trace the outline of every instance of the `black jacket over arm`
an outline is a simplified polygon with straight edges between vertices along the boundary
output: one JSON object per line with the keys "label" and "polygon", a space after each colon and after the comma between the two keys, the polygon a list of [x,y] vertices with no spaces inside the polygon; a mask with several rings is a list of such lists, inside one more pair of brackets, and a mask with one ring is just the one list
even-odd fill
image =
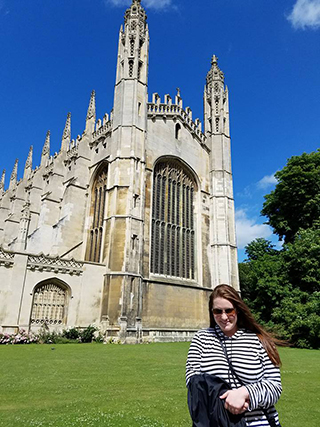
{"label": "black jacket over arm", "polygon": [[230,389],[229,385],[223,380],[213,375],[205,374],[198,374],[191,377],[188,384],[188,404],[189,410],[193,423],[192,427],[246,427],[246,423],[243,415],[234,415],[225,409],[224,404],[224,400],[220,400],[220,396]]}

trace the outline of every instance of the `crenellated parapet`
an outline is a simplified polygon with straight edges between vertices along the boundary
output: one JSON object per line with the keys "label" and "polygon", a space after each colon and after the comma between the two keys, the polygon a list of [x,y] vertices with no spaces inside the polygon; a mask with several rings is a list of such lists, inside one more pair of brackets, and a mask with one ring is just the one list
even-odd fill
{"label": "crenellated parapet", "polygon": [[200,143],[206,145],[206,137],[202,131],[202,124],[200,119],[193,120],[192,115],[192,111],[189,107],[183,108],[183,103],[180,95],[179,89],[174,104],[170,95],[165,95],[163,104],[160,97],[157,93],[153,93],[152,102],[148,103],[148,118],[152,119],[154,120],[158,118],[165,119],[171,119],[175,120],[179,119],[182,123],[193,135]]}
{"label": "crenellated parapet", "polygon": [[45,167],[43,171],[43,179],[48,179],[52,174],[53,176],[54,170],[54,163],[52,155],[49,159],[48,163]]}
{"label": "crenellated parapet", "polygon": [[69,165],[77,160],[79,156],[79,145],[78,140],[74,140],[74,138],[71,142],[70,148],[67,152],[67,157],[65,161],[64,160],[65,165]]}
{"label": "crenellated parapet", "polygon": [[112,121],[111,117],[109,120],[109,115],[107,114],[106,113],[102,121],[100,118],[97,122],[95,130],[93,133],[93,140],[91,144],[89,145],[95,145],[96,141],[101,139],[99,138],[104,137],[106,137],[112,130]]}

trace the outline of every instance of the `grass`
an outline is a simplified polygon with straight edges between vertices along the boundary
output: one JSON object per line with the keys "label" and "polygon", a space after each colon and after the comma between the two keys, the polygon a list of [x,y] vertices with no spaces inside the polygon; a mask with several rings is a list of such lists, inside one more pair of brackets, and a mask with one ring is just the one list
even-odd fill
{"label": "grass", "polygon": [[[0,397],[0,426],[11,427],[59,427],[76,426],[141,427],[191,427],[186,401],[186,391],[184,381],[184,369],[189,343],[170,343],[133,346],[89,344],[0,346],[0,376],[1,380]],[[283,364],[282,372],[284,391],[278,406],[283,427],[318,427],[320,416],[320,376],[319,351],[291,349],[281,349]]]}

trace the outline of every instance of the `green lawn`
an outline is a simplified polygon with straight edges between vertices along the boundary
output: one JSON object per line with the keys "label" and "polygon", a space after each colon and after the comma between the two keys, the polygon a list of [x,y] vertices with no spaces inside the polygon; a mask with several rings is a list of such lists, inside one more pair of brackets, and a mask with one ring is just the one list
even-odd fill
{"label": "green lawn", "polygon": [[[0,346],[0,427],[23,426],[63,427],[68,426],[151,427],[191,427],[186,402],[186,391],[184,381],[184,367],[189,343],[172,343],[170,344],[154,344],[135,346],[91,344]],[[319,425],[320,413],[320,351],[289,349],[281,349],[284,392],[278,406],[283,427],[315,427]]]}

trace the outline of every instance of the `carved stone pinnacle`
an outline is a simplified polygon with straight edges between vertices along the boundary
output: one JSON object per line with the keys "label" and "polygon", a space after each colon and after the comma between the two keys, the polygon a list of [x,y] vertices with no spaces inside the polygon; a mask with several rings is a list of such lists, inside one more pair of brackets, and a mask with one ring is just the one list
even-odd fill
{"label": "carved stone pinnacle", "polygon": [[212,65],[216,65],[218,62],[218,58],[215,54],[214,56],[213,54],[211,62]]}

